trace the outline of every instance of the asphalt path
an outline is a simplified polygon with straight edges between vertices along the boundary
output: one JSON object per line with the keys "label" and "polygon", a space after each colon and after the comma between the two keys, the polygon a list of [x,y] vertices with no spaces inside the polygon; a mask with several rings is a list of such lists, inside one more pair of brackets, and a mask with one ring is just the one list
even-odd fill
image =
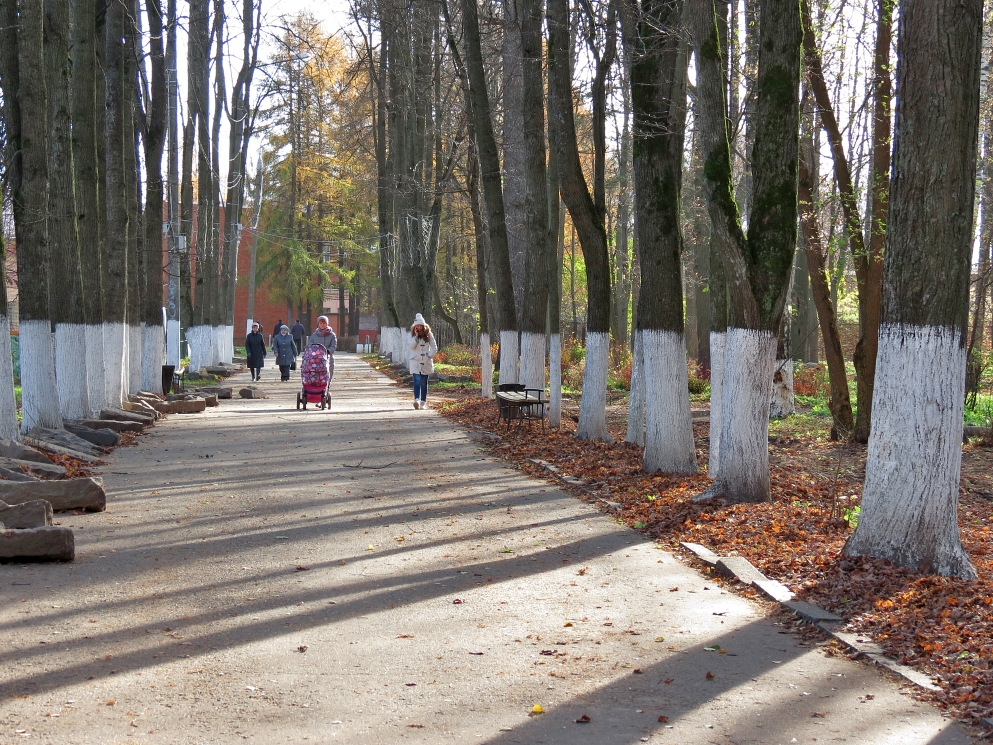
{"label": "asphalt path", "polygon": [[[953,745],[970,741],[964,731],[931,706],[915,700],[879,670],[803,645],[769,617],[771,606],[741,598],[572,495],[509,468],[486,454],[485,447],[432,411],[414,411],[411,396],[353,355],[338,354],[330,411],[296,411],[297,380],[283,384],[269,367],[261,384],[269,399],[226,401],[202,415],[172,415],[98,469],[109,491],[107,513],[56,517],[76,531],[77,559],[72,565],[0,565],[0,743],[488,743],[623,744],[640,742],[727,745],[825,742]],[[236,389],[249,382],[245,373],[231,380]]]}

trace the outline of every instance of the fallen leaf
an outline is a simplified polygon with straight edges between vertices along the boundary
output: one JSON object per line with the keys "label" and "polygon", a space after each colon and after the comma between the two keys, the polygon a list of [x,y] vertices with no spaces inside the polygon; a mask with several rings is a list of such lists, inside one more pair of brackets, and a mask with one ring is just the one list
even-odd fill
{"label": "fallen leaf", "polygon": [[564,627],[572,627],[573,625],[573,623],[569,621],[568,621],[564,623]]}
{"label": "fallen leaf", "polygon": [[304,653],[309,649],[309,645],[299,645],[297,649],[300,653]]}
{"label": "fallen leaf", "polygon": [[408,687],[413,687],[417,685],[416,683],[406,683],[405,686]]}
{"label": "fallen leaf", "polygon": [[665,715],[659,715],[658,720],[658,722],[663,723],[665,723],[669,721],[669,717]]}
{"label": "fallen leaf", "polygon": [[536,704],[532,707],[531,714],[534,715],[539,715],[545,713],[544,708],[540,704]]}
{"label": "fallen leaf", "polygon": [[465,602],[461,599],[457,598],[453,600],[453,604],[462,604]]}
{"label": "fallen leaf", "polygon": [[665,640],[665,638],[661,636],[657,637],[656,637],[655,641],[658,642],[664,642]]}
{"label": "fallen leaf", "polygon": [[309,571],[311,567],[300,565],[295,567],[296,572],[297,571]]}
{"label": "fallen leaf", "polygon": [[634,669],[633,672],[633,674],[643,674],[643,670],[639,669]]}
{"label": "fallen leaf", "polygon": [[674,682],[674,678],[668,678],[670,679],[665,679],[664,683],[668,685]]}
{"label": "fallen leaf", "polygon": [[404,639],[414,638],[415,637],[411,634],[402,634],[397,636],[397,638]]}
{"label": "fallen leaf", "polygon": [[420,724],[408,724],[407,727],[412,728],[424,728],[424,725]]}
{"label": "fallen leaf", "polygon": [[575,720],[576,723],[588,723],[592,721],[590,717],[588,715],[584,714],[581,717]]}
{"label": "fallen leaf", "polygon": [[715,676],[714,675],[713,673],[708,671],[705,676],[707,680],[713,680]]}
{"label": "fallen leaf", "polygon": [[114,700],[109,700],[104,704],[107,706],[112,706],[116,705],[116,701]]}

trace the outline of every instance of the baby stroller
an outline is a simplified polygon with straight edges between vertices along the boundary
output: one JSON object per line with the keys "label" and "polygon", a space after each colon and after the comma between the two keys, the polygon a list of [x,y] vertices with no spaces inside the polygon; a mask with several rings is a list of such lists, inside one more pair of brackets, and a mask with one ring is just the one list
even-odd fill
{"label": "baby stroller", "polygon": [[326,348],[320,344],[311,344],[304,349],[302,356],[301,368],[302,390],[297,393],[297,409],[306,409],[308,403],[317,403],[320,409],[330,408],[330,396],[328,391],[333,363]]}

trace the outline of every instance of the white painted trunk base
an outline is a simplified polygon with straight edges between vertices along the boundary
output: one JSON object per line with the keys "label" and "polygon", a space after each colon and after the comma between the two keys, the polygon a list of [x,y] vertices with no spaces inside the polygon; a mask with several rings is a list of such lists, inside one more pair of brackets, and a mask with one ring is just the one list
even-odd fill
{"label": "white painted trunk base", "polygon": [[232,364],[234,355],[234,325],[225,325],[220,327],[221,338],[220,339],[220,350],[221,348],[220,361],[223,364]]}
{"label": "white painted trunk base", "polygon": [[177,320],[169,320],[166,324],[166,340],[167,350],[166,354],[167,364],[178,368],[180,365],[181,354],[180,353],[180,322]]}
{"label": "white painted trunk base", "polygon": [[104,323],[103,334],[103,365],[105,384],[105,405],[112,407],[120,407],[124,399],[126,364],[128,358],[127,349],[127,336],[125,324],[120,322]]}
{"label": "white painted trunk base", "polygon": [[480,334],[481,379],[481,397],[489,399],[493,396],[493,389],[492,378],[493,370],[492,357],[490,345],[490,337],[488,331]]}
{"label": "white painted trunk base", "polygon": [[736,328],[727,331],[724,370],[722,384],[719,470],[711,487],[697,499],[721,498],[731,502],[755,502],[768,501],[770,497],[768,457],[768,409],[775,358],[776,339],[770,332]]}
{"label": "white painted trunk base", "polygon": [[97,416],[100,410],[107,407],[105,370],[104,359],[104,324],[89,324],[84,327],[86,361],[85,365],[88,384],[88,391],[90,414]]}
{"label": "white painted trunk base", "polygon": [[710,392],[709,445],[708,476],[713,479],[717,477],[719,465],[722,401],[726,343],[726,332],[711,332],[710,337],[711,363]]}
{"label": "white painted trunk base", "polygon": [[380,352],[382,356],[390,355],[392,364],[399,364],[406,361],[406,354],[399,354],[398,351],[399,346],[398,341],[401,330],[397,327],[383,327],[381,331],[380,344]]}
{"label": "white painted trunk base", "polygon": [[500,369],[498,379],[499,384],[519,383],[519,347],[518,332],[513,330],[501,330],[499,338],[500,342]]}
{"label": "white painted trunk base", "polygon": [[651,329],[640,331],[644,364],[644,384],[646,407],[646,429],[643,468],[649,473],[659,471],[673,473],[694,474],[698,471],[691,417],[684,335],[675,332]]}
{"label": "white painted trunk base", "polygon": [[561,338],[560,334],[551,334],[549,341],[549,379],[550,393],[548,413],[548,423],[551,428],[557,429],[561,427],[562,392]]}
{"label": "white painted trunk base", "polygon": [[629,400],[629,414],[625,441],[642,447],[645,443],[645,386],[642,330],[636,329],[635,333],[632,363],[632,370]]}
{"label": "white painted trunk base", "polygon": [[86,360],[86,326],[79,324],[57,324],[54,336],[55,369],[58,392],[60,416],[65,419],[76,419],[87,418],[90,413]]}
{"label": "white painted trunk base", "polygon": [[521,348],[520,381],[528,388],[545,391],[545,361],[546,339],[544,333],[523,332],[521,336]]}
{"label": "white painted trunk base", "polygon": [[141,390],[162,394],[162,369],[165,346],[164,330],[162,325],[145,325],[143,330]]}
{"label": "white painted trunk base", "polygon": [[190,371],[198,372],[207,364],[206,359],[206,349],[209,345],[209,327],[201,325],[188,327],[186,333],[186,338],[189,348],[189,357],[190,361],[189,366]]}
{"label": "white painted trunk base", "polygon": [[142,374],[143,330],[144,324],[128,325],[128,394],[136,394],[141,390]]}
{"label": "white painted trunk base", "polygon": [[606,392],[609,358],[609,332],[587,332],[586,352],[579,420],[576,435],[577,439],[611,442],[614,440],[607,430],[605,415]]}
{"label": "white painted trunk base", "polygon": [[49,320],[21,320],[19,331],[22,398],[22,415],[21,432],[26,433],[37,427],[60,429],[62,425],[55,373],[55,362],[53,337]]}
{"label": "white painted trunk base", "polygon": [[846,555],[872,555],[921,572],[975,579],[977,575],[960,541],[957,512],[961,465],[966,352],[958,329],[883,323],[880,329],[872,417],[859,524],[843,550]]}
{"label": "white painted trunk base", "polygon": [[9,317],[5,315],[0,315],[0,338],[7,340],[6,345],[0,344],[0,438],[16,441],[20,440],[17,418],[16,400],[14,393],[14,381],[10,340],[10,322]]}
{"label": "white painted trunk base", "polygon": [[770,407],[770,418],[784,418],[795,413],[794,376],[794,362],[790,360],[776,360],[774,369],[772,391]]}

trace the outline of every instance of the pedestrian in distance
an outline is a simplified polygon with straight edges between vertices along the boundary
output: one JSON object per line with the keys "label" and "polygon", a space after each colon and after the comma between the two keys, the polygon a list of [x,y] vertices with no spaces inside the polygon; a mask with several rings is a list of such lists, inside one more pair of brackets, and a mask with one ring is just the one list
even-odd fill
{"label": "pedestrian in distance", "polygon": [[336,335],[329,325],[329,319],[324,315],[318,317],[318,328],[310,336],[307,341],[307,345],[318,344],[324,346],[328,353],[329,380],[333,377],[334,369],[334,359],[333,355],[336,350],[337,344],[337,339]]}
{"label": "pedestrian in distance", "polygon": [[290,380],[290,367],[295,363],[295,347],[292,338],[289,333],[289,329],[286,325],[282,325],[278,334],[273,338],[272,347],[276,359],[276,363],[280,369],[282,382]]}
{"label": "pedestrian in distance", "polygon": [[252,381],[258,381],[267,351],[264,338],[260,330],[260,325],[257,323],[252,323],[252,330],[246,337],[245,344],[247,363],[252,377]]}
{"label": "pedestrian in distance", "polygon": [[282,319],[279,319],[273,328],[272,336],[270,340],[271,345],[274,343],[276,336],[280,334],[281,328],[283,324]]}
{"label": "pedestrian in distance", "polygon": [[437,342],[429,326],[421,313],[416,313],[408,343],[408,368],[413,377],[414,409],[427,409],[426,399],[429,375],[434,372],[433,358],[438,350]]}
{"label": "pedestrian in distance", "polygon": [[293,338],[297,353],[298,354],[302,353],[303,344],[303,340],[307,335],[305,328],[301,323],[299,317],[290,330],[291,335]]}

